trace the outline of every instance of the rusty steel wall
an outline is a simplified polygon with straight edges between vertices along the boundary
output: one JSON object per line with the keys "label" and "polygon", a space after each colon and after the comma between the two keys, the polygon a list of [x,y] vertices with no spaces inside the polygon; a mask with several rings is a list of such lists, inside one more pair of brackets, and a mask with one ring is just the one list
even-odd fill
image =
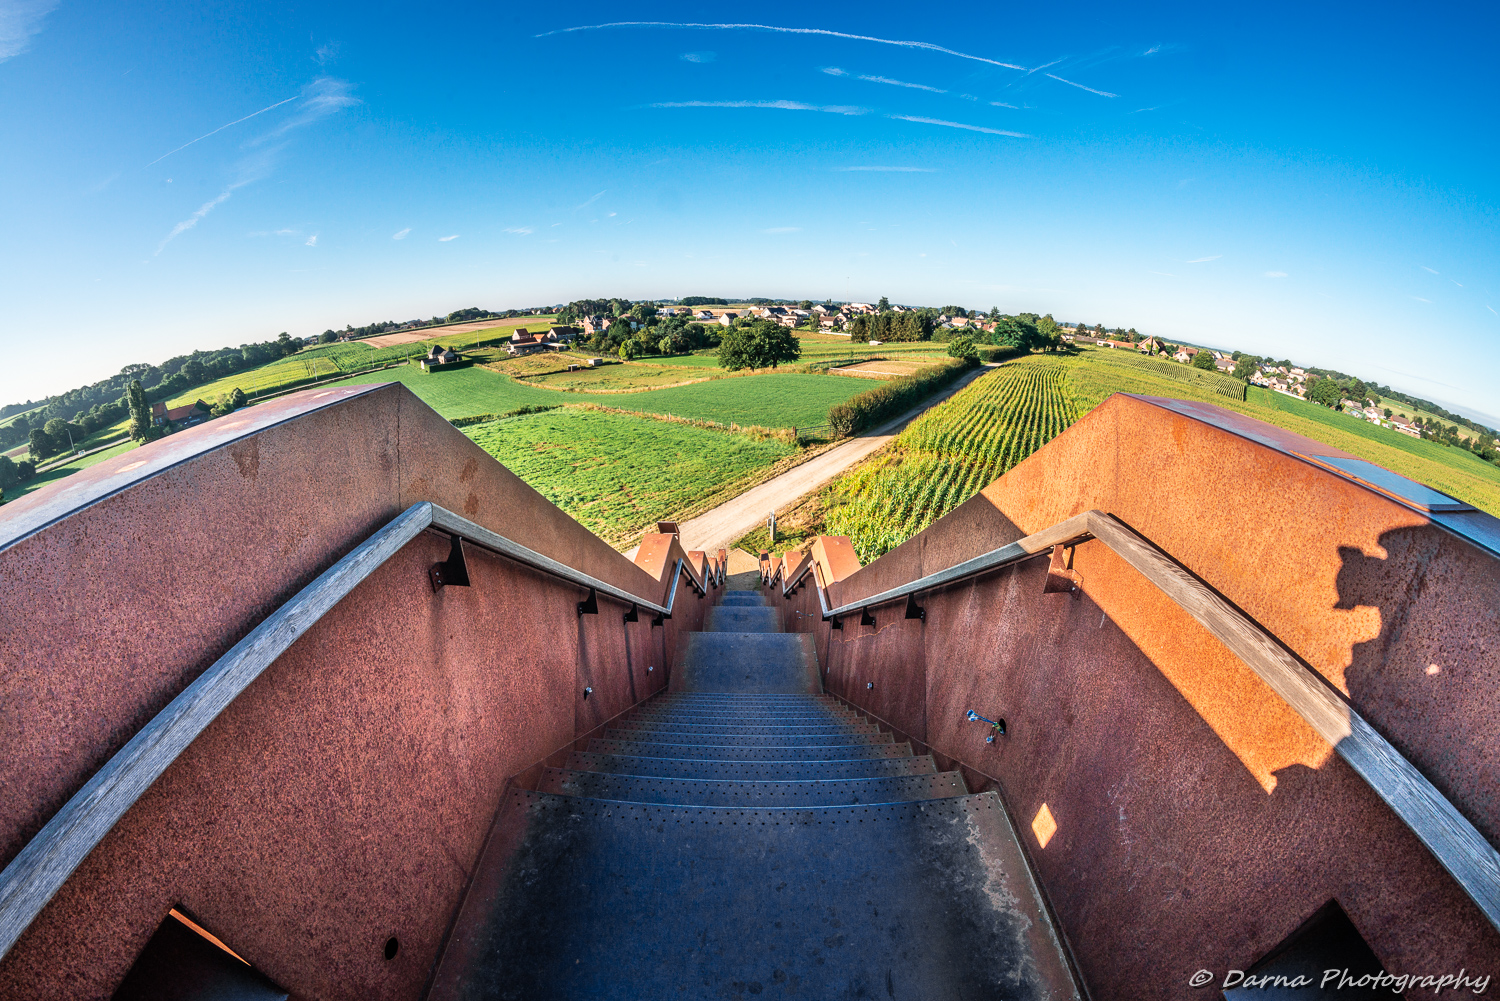
{"label": "rusty steel wall", "polygon": [[[601,597],[597,617],[576,615],[581,589],[468,546],[471,587],[431,592],[426,569],[448,555],[447,538],[429,531],[407,545],[292,646],[199,737],[103,840],[0,964],[0,998],[107,998],[169,908],[179,906],[285,987],[307,998],[418,998],[509,777],[524,784],[542,761],[575,746],[611,718],[667,684],[677,631],[696,628],[708,603],[680,584],[676,616],[663,627],[621,621],[626,608]],[[110,755],[257,622],[409,504],[428,499],[590,575],[659,601],[670,581],[625,559],[521,482],[398,384],[331,393],[305,393],[197,427],[101,464],[0,510],[0,631],[4,684],[0,713],[0,861],[7,862]],[[682,548],[671,538],[653,566],[674,567]],[[390,937],[401,943],[394,961],[383,956]]]}
{"label": "rusty steel wall", "polygon": [[[926,620],[905,620],[900,602],[875,609],[875,628],[847,616],[839,632],[821,624],[816,590],[809,584],[782,603],[786,628],[815,631],[828,689],[966,773],[972,789],[998,788],[1012,812],[1095,998],[1196,997],[1186,981],[1198,969],[1246,969],[1330,897],[1338,899],[1387,968],[1398,973],[1500,971],[1500,936],[1403,823],[1298,715],[1197,622],[1103,544],[1092,540],[1074,551],[1078,593],[1044,593],[1045,558],[921,596]],[[1261,623],[1329,681],[1493,842],[1500,841],[1500,731],[1493,708],[1500,682],[1500,559],[1430,524],[1423,515],[1287,453],[1341,454],[1273,427],[1264,430],[1275,448],[1140,398],[1116,396],[922,535],[831,585],[832,604],[848,603],[968,559],[1093,507],[1119,516]],[[1010,734],[986,746],[986,726],[964,720],[968,709],[1006,720]]]}

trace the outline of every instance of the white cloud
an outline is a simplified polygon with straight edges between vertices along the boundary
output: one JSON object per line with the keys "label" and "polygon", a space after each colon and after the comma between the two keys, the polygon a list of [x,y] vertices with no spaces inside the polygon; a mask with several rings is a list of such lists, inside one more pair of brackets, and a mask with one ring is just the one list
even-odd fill
{"label": "white cloud", "polygon": [[232,185],[215,198],[204,204],[188,218],[178,223],[159,245],[156,251],[156,255],[160,254],[166,246],[170,242],[182,233],[192,229],[215,208],[230,198],[234,190],[245,182],[238,184]]}
{"label": "white cloud", "polygon": [[395,240],[402,240],[408,236],[412,230],[409,226],[393,234],[392,239]]}
{"label": "white cloud", "polygon": [[1288,273],[1279,271],[1268,271],[1264,273],[1264,277],[1271,278],[1284,278],[1288,277]]}
{"label": "white cloud", "polygon": [[1424,265],[1425,266],[1420,266],[1424,270],[1435,275],[1439,275],[1439,272],[1431,268]]}
{"label": "white cloud", "polygon": [[784,234],[800,232],[802,227],[790,226],[784,227],[776,227],[764,229],[760,232],[767,234]]}
{"label": "white cloud", "polygon": [[449,242],[455,240],[459,238],[459,234],[455,234],[451,235],[438,238],[438,242]]}
{"label": "white cloud", "polygon": [[56,8],[58,0],[3,0],[0,4],[0,63],[26,51],[32,37],[41,32],[46,15]]}
{"label": "white cloud", "polygon": [[869,113],[869,109],[855,106],[821,106],[787,100],[775,100],[771,101],[704,101],[658,102],[648,106],[655,108],[741,108],[816,111],[847,115],[861,115]]}
{"label": "white cloud", "polygon": [[1030,138],[1027,134],[938,119],[919,116],[899,115],[887,115],[888,118],[960,129],[996,135],[1020,138]]}
{"label": "white cloud", "polygon": [[1425,303],[1431,304],[1431,300],[1418,296],[1414,295],[1410,297],[1417,301]]}
{"label": "white cloud", "polygon": [[709,51],[703,52],[690,52],[682,54],[680,58],[684,61],[697,64],[704,64],[713,62],[716,57],[716,53]]}
{"label": "white cloud", "polygon": [[606,190],[602,190],[581,204],[575,207],[574,212],[578,211],[594,203],[606,193],[607,189]]}
{"label": "white cloud", "polygon": [[931,168],[904,166],[846,166],[846,167],[833,168],[838,171],[859,171],[882,172],[936,172],[936,168]]}
{"label": "white cloud", "polygon": [[921,90],[941,94],[947,94],[946,90],[926,85],[907,82],[881,76],[862,75],[857,78],[863,81],[891,85],[905,88]]}
{"label": "white cloud", "polygon": [[305,245],[309,247],[315,247],[317,244],[319,234],[314,233],[305,241]]}
{"label": "white cloud", "polygon": [[1193,264],[1210,262],[1221,259],[1223,255],[1214,255],[1212,256],[1204,257],[1183,262],[1184,263]]}
{"label": "white cloud", "polygon": [[519,235],[529,235],[535,232],[534,227],[508,227],[503,230],[503,232]]}

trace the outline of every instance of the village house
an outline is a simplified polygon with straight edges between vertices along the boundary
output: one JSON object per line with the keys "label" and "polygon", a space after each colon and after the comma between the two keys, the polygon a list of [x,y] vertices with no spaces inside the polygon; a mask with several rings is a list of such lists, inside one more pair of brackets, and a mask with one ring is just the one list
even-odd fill
{"label": "village house", "polygon": [[152,408],[152,423],[157,426],[174,427],[178,425],[192,426],[210,418],[210,405],[200,399],[190,404],[175,408],[167,408],[164,402],[155,403]]}
{"label": "village house", "polygon": [[723,326],[727,327],[731,325],[734,320],[739,317],[737,313],[730,311],[724,311],[718,318],[718,323]]}
{"label": "village house", "polygon": [[1118,348],[1129,349],[1134,347],[1133,343],[1129,341],[1113,340],[1103,340],[1098,342],[1110,348]]}

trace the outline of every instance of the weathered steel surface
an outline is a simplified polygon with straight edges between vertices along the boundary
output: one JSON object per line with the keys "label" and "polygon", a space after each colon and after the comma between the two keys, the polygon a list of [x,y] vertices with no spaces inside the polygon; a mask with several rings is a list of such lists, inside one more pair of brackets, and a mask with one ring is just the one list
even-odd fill
{"label": "weathered steel surface", "polygon": [[[1246,969],[1322,904],[1336,896],[1389,969],[1500,967],[1500,936],[1410,831],[1316,732],[1212,634],[1102,544],[1088,541],[1074,553],[1081,594],[1044,594],[1045,567],[1038,561],[923,595],[925,623],[877,609],[878,628],[827,630],[811,586],[788,600],[787,629],[815,629],[830,691],[965,773],[972,789],[1003,788],[1096,998],[1137,998],[1144,983],[1161,997],[1195,997],[1186,979],[1202,967]],[[1320,675],[1445,794],[1493,845],[1500,842],[1499,716],[1492,711],[1500,684],[1500,560],[1436,527],[1414,510],[1292,454],[1317,443],[1206,406],[1189,415],[1165,403],[1121,396],[1110,400],[958,510],[868,567],[832,579],[832,601],[850,604],[957,564],[1093,507],[1115,513],[1266,629]],[[968,709],[1008,720],[1010,735],[985,746],[985,726],[964,721]],[[1027,827],[1045,807],[1056,828],[1044,847]],[[1431,521],[1472,515],[1435,512]]]}
{"label": "weathered steel surface", "polygon": [[822,686],[814,645],[810,637],[802,634],[740,632],[732,633],[700,633],[684,634],[670,688],[674,692],[795,693],[820,694]]}
{"label": "weathered steel surface", "polygon": [[[428,533],[414,540],[285,652],[172,764],[93,851],[0,963],[0,997],[50,998],[109,997],[170,906],[185,906],[294,995],[332,1000],[413,998],[421,991],[507,779],[565,747],[667,683],[679,630],[694,629],[707,601],[694,599],[663,627],[621,624],[617,615],[576,619],[577,589],[488,553],[468,551],[472,587],[432,592],[426,571],[449,553],[448,539]],[[146,446],[0,508],[1,639],[8,658],[0,728],[0,861],[8,861],[114,752],[265,617],[403,509],[424,499],[514,535],[529,548],[622,589],[665,596],[668,584],[627,561],[510,474],[401,385],[320,396],[321,391],[253,408]],[[383,945],[395,935],[401,943],[396,959],[386,960]]]}
{"label": "weathered steel surface", "polygon": [[966,795],[968,791],[957,771],[938,774],[849,779],[810,779],[798,781],[743,781],[654,777],[556,769],[548,769],[536,791],[621,801],[705,806],[802,808],[817,806],[904,802]]}

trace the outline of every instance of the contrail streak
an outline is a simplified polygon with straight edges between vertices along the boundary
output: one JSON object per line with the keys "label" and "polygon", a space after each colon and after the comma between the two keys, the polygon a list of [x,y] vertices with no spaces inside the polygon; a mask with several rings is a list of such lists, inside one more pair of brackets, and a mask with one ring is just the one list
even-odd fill
{"label": "contrail streak", "polygon": [[199,141],[210,137],[216,133],[297,99],[297,95],[253,113],[235,121],[226,124],[165,154],[145,166],[151,166]]}
{"label": "contrail streak", "polygon": [[930,51],[1010,69],[1025,70],[1022,66],[965,53],[926,42],[888,39],[813,28],[792,28],[757,24],[723,23],[687,23],[648,21],[633,21],[629,22],[616,22],[559,29],[535,35],[539,38],[555,34],[621,27],[650,27],[727,30],[755,30],[796,34],[818,35],[871,42]]}
{"label": "contrail streak", "polygon": [[1051,73],[1047,73],[1046,76],[1057,81],[1076,87],[1097,95],[1112,98],[1118,97],[1118,95],[1113,93],[1104,91],[1089,87],[1061,77]]}

